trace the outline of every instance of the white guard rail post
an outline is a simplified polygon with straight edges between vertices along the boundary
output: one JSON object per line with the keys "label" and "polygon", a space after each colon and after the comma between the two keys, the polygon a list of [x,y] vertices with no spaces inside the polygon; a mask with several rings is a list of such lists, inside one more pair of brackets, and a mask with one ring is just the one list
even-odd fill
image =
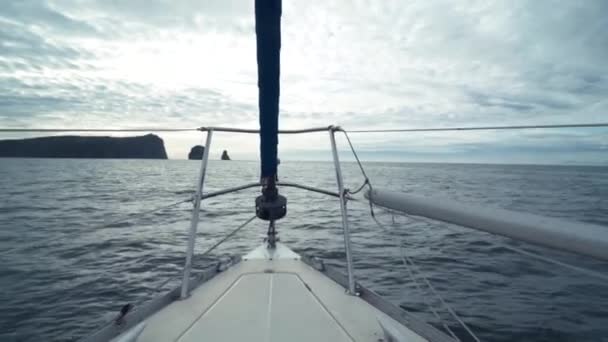
{"label": "white guard rail post", "polygon": [[186,253],[186,259],[184,267],[180,299],[186,299],[189,295],[189,280],[191,271],[193,255],[200,212],[201,203],[204,185],[204,181],[207,167],[210,148],[213,131],[212,129],[207,131],[206,143],[204,149],[201,165],[194,202],[189,233],[188,243]]}
{"label": "white guard rail post", "polygon": [[608,227],[592,224],[575,222],[554,218],[493,208],[486,208],[452,201],[442,198],[424,197],[375,189],[364,194],[376,205],[408,214],[424,217],[496,234],[542,246],[575,253],[596,258],[601,260],[608,261]]}
{"label": "white guard rail post", "polygon": [[340,205],[342,220],[343,231],[345,247],[348,278],[348,293],[352,295],[356,295],[355,282],[353,270],[353,265],[351,249],[350,231],[348,221],[346,197],[341,170],[334,132],[337,129],[331,125],[329,132],[335,169],[339,194]]}

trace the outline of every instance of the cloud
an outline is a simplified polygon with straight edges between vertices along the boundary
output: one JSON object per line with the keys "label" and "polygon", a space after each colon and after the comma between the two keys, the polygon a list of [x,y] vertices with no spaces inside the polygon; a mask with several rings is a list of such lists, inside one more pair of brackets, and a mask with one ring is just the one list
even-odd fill
{"label": "cloud", "polygon": [[27,27],[31,30],[45,29],[57,34],[68,35],[97,35],[98,33],[96,29],[83,21],[75,19],[53,8],[51,4],[43,0],[23,0],[3,3],[2,14],[4,21],[22,25],[22,27]]}
{"label": "cloud", "polygon": [[[555,4],[550,1],[397,1],[336,0],[283,3],[281,125],[287,127],[341,125],[347,128],[466,126],[485,124],[569,123],[605,121],[608,105],[608,16],[608,4],[603,0]],[[248,127],[257,126],[257,96],[253,0],[172,1],[160,0],[111,1],[105,0],[27,0],[7,2],[0,9],[0,125],[6,127],[126,127],[226,125]],[[507,156],[509,148],[528,149],[542,158],[554,158],[552,154],[535,149],[542,141],[571,159],[581,155],[581,161],[607,161],[605,130],[579,130],[556,134],[547,131],[497,132],[423,135],[357,135],[357,145],[366,150],[433,152],[428,149],[483,154],[478,149]],[[281,139],[283,153],[327,147],[321,139]],[[225,144],[247,156],[256,154],[255,141],[225,140]],[[184,140],[171,137],[165,139],[170,151],[187,151]]]}

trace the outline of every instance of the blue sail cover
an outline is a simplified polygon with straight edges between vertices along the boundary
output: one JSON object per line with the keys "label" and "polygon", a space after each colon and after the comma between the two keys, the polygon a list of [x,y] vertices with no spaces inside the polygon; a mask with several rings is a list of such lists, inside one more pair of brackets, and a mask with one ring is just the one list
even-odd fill
{"label": "blue sail cover", "polygon": [[256,34],[257,52],[259,103],[260,142],[261,162],[261,174],[262,178],[273,177],[277,174],[278,117],[279,113],[280,78],[280,58],[281,36],[280,28],[281,10],[281,0],[255,0],[255,7]]}

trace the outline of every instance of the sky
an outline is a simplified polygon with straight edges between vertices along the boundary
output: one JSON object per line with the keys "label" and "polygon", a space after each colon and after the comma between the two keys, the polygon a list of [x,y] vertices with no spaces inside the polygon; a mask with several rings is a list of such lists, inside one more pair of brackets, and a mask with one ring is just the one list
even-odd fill
{"label": "sky", "polygon": [[[282,27],[280,127],[286,129],[337,124],[347,129],[449,127],[456,126],[587,123],[608,121],[608,2],[601,0],[570,1],[526,0],[500,1],[312,0],[283,0]],[[0,10],[0,128],[185,128],[209,126],[257,127],[257,81],[253,0],[23,0],[2,2]],[[363,160],[594,164],[608,164],[608,132],[607,128],[550,130],[369,134],[350,135]],[[285,159],[329,159],[329,140],[326,132],[308,136],[280,137],[279,156]],[[217,133],[212,143],[212,158],[219,158],[222,149],[227,149],[234,159],[258,159],[258,137]],[[191,146],[202,143],[202,133],[160,133],[170,158],[185,158]],[[0,134],[0,139],[24,137],[28,135]],[[340,148],[346,150],[345,140],[339,137]]]}

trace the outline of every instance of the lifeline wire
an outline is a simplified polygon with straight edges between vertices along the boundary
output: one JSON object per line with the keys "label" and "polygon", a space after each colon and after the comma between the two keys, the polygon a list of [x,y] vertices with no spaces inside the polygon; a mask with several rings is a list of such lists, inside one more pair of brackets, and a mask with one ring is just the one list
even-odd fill
{"label": "lifeline wire", "polygon": [[379,133],[402,132],[422,132],[445,131],[461,131],[484,130],[510,130],[533,129],[546,129],[569,128],[587,128],[608,127],[608,123],[583,123],[579,124],[558,124],[536,125],[523,125],[501,126],[456,127],[434,128],[414,128],[392,129],[373,129],[351,130],[347,131],[351,133]]}
{"label": "lifeline wire", "polygon": [[[198,258],[203,257],[209,254],[210,253],[224,242],[233,236],[237,233],[243,228],[256,218],[255,214],[254,216],[249,219],[242,224],[231,232],[221,239],[216,243],[201,254],[197,255]],[[169,278],[155,288],[154,292],[157,292],[161,289],[170,281],[174,279],[175,278]]]}
{"label": "lifeline wire", "polygon": [[[238,227],[229,233],[212,246],[205,251],[201,254],[197,255],[197,257],[204,257],[210,253],[224,242],[237,233],[246,226],[258,216],[254,216],[250,218]],[[154,294],[158,292],[168,284],[172,280],[177,279],[173,277],[168,277],[167,279],[153,289],[151,294]],[[147,300],[147,298],[142,298],[137,302],[130,307],[137,309],[143,302]],[[106,324],[113,324],[116,322],[117,318],[115,318]],[[126,304],[124,307],[130,306],[132,304]]]}
{"label": "lifeline wire", "polygon": [[[363,129],[347,130],[351,133],[379,133],[402,132],[421,132],[444,131],[460,131],[483,130],[508,130],[531,129],[548,129],[571,128],[587,128],[608,127],[608,123],[579,123],[577,124],[553,124],[531,125],[490,126],[454,127],[437,128],[439,127],[420,128],[382,129]],[[204,131],[209,129],[209,127],[190,128],[164,128],[135,128],[101,129],[79,128],[68,129],[62,128],[57,129],[49,128],[0,128],[0,132],[6,133],[49,132],[153,132],[175,132],[198,131]],[[279,130],[279,133],[302,133],[322,131],[328,130],[325,126],[320,128],[315,128],[292,130]],[[252,133],[256,133],[260,130],[254,129],[246,129],[217,127],[213,130],[222,131]],[[346,132],[343,128],[338,130]]]}
{"label": "lifeline wire", "polygon": [[190,131],[195,132],[200,130],[197,128],[130,128],[108,129],[93,129],[81,128],[67,129],[59,128],[61,129],[43,128],[0,128],[0,132],[5,133],[33,133],[54,132],[58,133],[63,132],[96,132],[100,133],[107,132],[185,132]]}
{"label": "lifeline wire", "polygon": [[258,216],[254,215],[238,227],[221,239],[211,247],[197,257],[202,257],[207,255],[208,254],[220,245],[238,232],[257,217]]}

